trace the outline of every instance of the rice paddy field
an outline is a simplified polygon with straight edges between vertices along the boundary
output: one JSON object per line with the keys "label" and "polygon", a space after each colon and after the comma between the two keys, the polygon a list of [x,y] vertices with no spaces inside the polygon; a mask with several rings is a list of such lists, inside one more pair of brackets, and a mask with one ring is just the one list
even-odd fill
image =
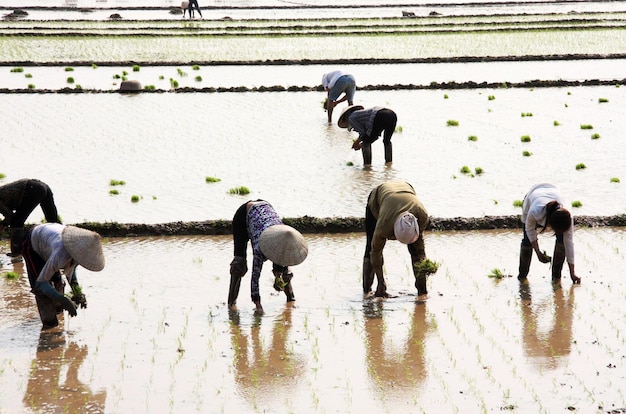
{"label": "rice paddy field", "polygon": [[[203,17],[183,20],[174,1],[75,0],[11,2],[0,4],[0,53],[1,185],[28,176],[49,183],[64,223],[160,223],[231,219],[237,207],[249,199],[266,198],[283,217],[362,217],[368,192],[383,181],[401,179],[411,182],[432,217],[517,216],[517,203],[534,183],[548,181],[560,186],[575,216],[622,216],[626,207],[623,119],[626,2],[375,3],[367,1],[299,4],[268,1],[201,4]],[[306,234],[310,256],[294,270],[295,304],[274,290],[268,263],[260,279],[264,314],[255,316],[246,274],[235,311],[226,309],[232,245],[231,236],[105,237],[106,269],[96,274],[80,268],[78,276],[90,304],[74,318],[65,315],[59,327],[43,332],[23,263],[10,263],[6,238],[0,244],[0,413],[266,413],[435,413],[626,413],[624,272],[625,228],[576,226],[576,270],[582,285],[572,286],[566,269],[560,287],[550,284],[550,268],[534,259],[527,285],[516,280],[521,229],[426,231],[427,256],[441,265],[428,281],[429,295],[417,298],[408,253],[402,244],[390,241],[385,248],[385,272],[391,299],[363,297],[360,282],[365,233]],[[327,122],[320,83],[322,74],[339,67],[357,77],[356,104],[391,107],[398,115],[393,164],[384,165],[382,143],[373,144],[373,166],[364,168],[360,154],[349,147],[356,135]],[[131,94],[118,93],[122,80],[138,80],[145,89]],[[551,253],[553,237],[546,233],[538,242]],[[31,225],[43,219],[38,209],[29,218]],[[16,9],[26,10],[27,16],[6,17]],[[250,194],[232,194],[239,186],[249,187]]]}

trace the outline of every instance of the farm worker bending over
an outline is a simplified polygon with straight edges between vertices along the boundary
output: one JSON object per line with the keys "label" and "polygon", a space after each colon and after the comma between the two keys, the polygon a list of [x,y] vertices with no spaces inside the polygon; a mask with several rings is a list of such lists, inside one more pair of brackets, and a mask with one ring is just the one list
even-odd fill
{"label": "farm worker bending over", "polygon": [[397,124],[397,115],[390,109],[379,107],[375,107],[367,109],[360,105],[353,105],[344,109],[338,121],[338,126],[350,130],[354,130],[359,133],[358,139],[353,142],[352,149],[362,151],[364,165],[371,165],[372,155],[371,148],[371,144],[376,141],[383,132],[384,154],[386,163],[392,163],[392,146],[391,139]]}
{"label": "farm worker bending over", "polygon": [[551,258],[540,250],[538,242],[538,233],[536,229],[540,228],[542,234],[549,226],[555,234],[556,239],[552,261],[552,283],[560,283],[562,267],[566,258],[568,263],[571,278],[574,284],[579,284],[581,279],[576,276],[574,262],[573,219],[569,211],[565,209],[563,200],[557,188],[551,184],[543,183],[534,185],[525,196],[523,203],[521,220],[523,224],[523,237],[520,250],[520,259],[518,280],[525,281],[528,275],[533,251],[534,250],[542,263],[549,263]]}
{"label": "farm worker bending over", "polygon": [[22,179],[0,186],[0,213],[5,217],[0,224],[0,232],[8,225],[10,229],[11,251],[7,256],[18,257],[21,253],[21,245],[25,234],[24,227],[25,221],[35,208],[40,205],[47,222],[53,222],[60,223],[52,192],[49,186],[41,181],[34,179]]}
{"label": "farm worker bending over", "polygon": [[[327,93],[326,107],[328,119],[328,123],[332,123],[332,115],[334,107],[338,104],[347,100],[349,105],[353,105],[353,101],[356,89],[355,78],[351,75],[338,70],[323,74],[322,80],[322,84]],[[340,99],[341,94],[345,95]]]}
{"label": "farm worker bending over", "polygon": [[422,273],[417,265],[426,259],[425,248],[423,233],[427,226],[429,221],[428,213],[422,203],[418,199],[412,186],[405,181],[390,181],[377,186],[370,194],[368,198],[365,218],[366,246],[363,264],[363,288],[364,294],[368,294],[371,290],[375,274],[377,279],[377,287],[375,295],[379,297],[388,297],[383,272],[383,249],[387,240],[397,240],[408,246],[415,278],[415,284],[419,295],[427,294],[426,279],[426,274]]}
{"label": "farm worker bending over", "polygon": [[[57,312],[61,313],[63,309],[67,310],[72,317],[77,315],[76,305],[86,309],[86,298],[80,291],[76,275],[76,267],[80,265],[91,271],[101,271],[104,267],[105,261],[102,248],[100,235],[95,232],[73,226],[66,226],[56,223],[50,223],[36,226],[27,233],[22,248],[30,284],[35,297],[44,329],[51,328],[58,325]],[[72,300],[64,295],[64,283],[61,278],[61,269],[72,289],[73,293]]]}
{"label": "farm worker bending over", "polygon": [[293,228],[284,224],[272,206],[264,200],[254,200],[243,204],[235,213],[232,224],[233,228],[234,258],[230,265],[230,282],[228,304],[231,309],[235,308],[241,281],[247,270],[246,254],[248,241],[251,241],[253,256],[253,264],[251,282],[251,298],[255,305],[257,314],[263,312],[260,296],[259,281],[263,263],[267,259],[273,262],[273,273],[275,277],[274,289],[285,292],[288,302],[295,300],[291,281],[293,274],[289,266],[294,266],[303,262],[308,254],[308,245],[302,234]]}

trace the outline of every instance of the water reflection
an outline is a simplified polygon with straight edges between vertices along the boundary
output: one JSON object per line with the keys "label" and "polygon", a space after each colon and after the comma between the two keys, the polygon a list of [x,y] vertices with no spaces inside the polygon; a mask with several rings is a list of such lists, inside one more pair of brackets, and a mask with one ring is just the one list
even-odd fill
{"label": "water reflection", "polygon": [[383,394],[389,389],[398,387],[412,390],[426,378],[426,365],[424,355],[425,340],[430,328],[426,319],[426,306],[425,302],[419,302],[414,305],[410,328],[400,354],[390,352],[384,341],[388,338],[394,334],[387,331],[383,316],[384,301],[369,301],[364,304],[364,317],[366,340],[366,356],[370,378],[373,384],[377,384],[378,390]]}
{"label": "water reflection", "polygon": [[539,367],[553,369],[558,367],[562,357],[569,355],[571,351],[574,302],[574,295],[575,287],[571,286],[568,291],[557,286],[552,297],[548,296],[544,300],[532,302],[529,284],[520,284],[520,291],[522,314],[522,334],[525,354],[536,359]]}
{"label": "water reflection", "polygon": [[281,315],[277,316],[273,323],[270,342],[266,340],[267,336],[261,333],[263,317],[254,316],[254,322],[247,330],[240,324],[240,316],[238,311],[229,311],[231,341],[234,352],[233,361],[233,366],[235,370],[235,381],[240,393],[246,397],[252,406],[256,407],[259,402],[258,396],[264,400],[282,402],[293,392],[300,376],[304,373],[304,360],[297,356],[288,341],[290,331],[292,327],[292,306],[287,304]]}
{"label": "water reflection", "polygon": [[[63,329],[57,328],[41,332],[35,358],[31,364],[31,370],[23,402],[35,412],[103,413],[105,410],[106,390],[94,393],[87,384],[81,382],[78,375],[80,367],[88,353],[87,346],[78,344],[72,341],[67,342],[67,336]],[[66,375],[61,383],[61,373]]]}

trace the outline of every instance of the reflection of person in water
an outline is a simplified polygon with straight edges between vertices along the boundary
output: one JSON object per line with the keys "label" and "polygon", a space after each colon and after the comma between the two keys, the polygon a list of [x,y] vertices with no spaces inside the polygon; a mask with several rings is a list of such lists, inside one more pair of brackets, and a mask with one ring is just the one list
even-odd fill
{"label": "reflection of person in water", "polygon": [[[529,285],[522,285],[520,290],[522,313],[522,322],[524,349],[527,355],[538,358],[543,358],[547,361],[546,368],[555,368],[558,363],[559,358],[568,355],[571,350],[574,301],[574,286],[570,287],[566,298],[564,290],[560,288],[555,290],[552,301],[548,300],[538,303],[531,303],[530,298]],[[552,322],[549,330],[541,329],[539,320],[544,318],[546,312],[552,312]]]}
{"label": "reflection of person in water", "polygon": [[304,370],[303,359],[293,354],[292,346],[288,343],[289,333],[292,326],[291,317],[292,306],[288,305],[283,312],[282,317],[275,318],[268,350],[264,348],[267,337],[261,331],[261,318],[256,318],[257,323],[252,325],[246,334],[239,322],[239,315],[237,311],[230,311],[230,320],[231,340],[234,351],[233,364],[235,371],[235,380],[243,395],[253,395],[264,390],[273,395],[277,395],[294,392],[294,385]]}
{"label": "reflection of person in water", "polygon": [[[101,413],[105,412],[106,389],[95,393],[85,384],[80,381],[78,377],[79,368],[88,354],[86,345],[80,346],[73,342],[66,343],[66,336],[63,331],[55,330],[46,330],[41,331],[35,359],[32,364],[29,378],[23,402],[35,412]],[[62,372],[65,372],[65,378],[62,384],[60,378]]]}
{"label": "reflection of person in water", "polygon": [[385,325],[381,313],[384,302],[368,302],[366,306],[372,306],[378,309],[365,308],[365,324],[367,363],[372,382],[381,387],[397,387],[402,386],[413,391],[416,384],[421,382],[426,376],[426,371],[424,353],[424,343],[429,330],[426,317],[427,313],[425,303],[416,303],[414,309],[411,323],[411,327],[404,344],[403,352],[400,356],[390,354],[384,342],[386,336],[385,331]]}

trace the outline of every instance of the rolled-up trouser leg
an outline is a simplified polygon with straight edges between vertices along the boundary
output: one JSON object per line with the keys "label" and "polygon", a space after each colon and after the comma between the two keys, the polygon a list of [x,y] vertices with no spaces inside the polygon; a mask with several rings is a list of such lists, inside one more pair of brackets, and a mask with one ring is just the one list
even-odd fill
{"label": "rolled-up trouser leg", "polygon": [[235,305],[237,300],[240,288],[241,280],[242,278],[236,275],[231,274],[229,291],[228,300],[228,305],[231,306]]}
{"label": "rolled-up trouser leg", "polygon": [[293,272],[292,274],[289,270],[287,272],[283,274],[283,281],[286,282],[286,283],[283,290],[284,290],[286,297],[287,302],[291,302],[296,300],[291,281],[293,277]]}
{"label": "rolled-up trouser leg", "polygon": [[22,249],[22,244],[24,240],[26,233],[23,227],[19,227],[15,228],[11,227],[10,230],[10,242],[11,256],[13,257],[21,255]]}
{"label": "rolled-up trouser leg", "polygon": [[388,163],[392,162],[393,158],[392,152],[392,143],[390,142],[388,143],[384,143],[384,150],[385,162]]}
{"label": "rolled-up trouser leg", "polygon": [[361,146],[362,153],[363,157],[363,161],[364,165],[371,165],[372,159],[372,157],[371,144],[367,144],[363,143]]}
{"label": "rolled-up trouser leg", "polygon": [[522,281],[526,280],[528,275],[533,253],[533,249],[532,246],[527,246],[522,244],[520,248],[519,272],[518,276],[518,280]]}
{"label": "rolled-up trouser leg", "polygon": [[52,328],[58,326],[58,321],[57,316],[56,305],[54,301],[50,298],[39,292],[33,292],[35,296],[36,302],[41,320],[43,325],[43,329],[47,329]]}
{"label": "rolled-up trouser leg", "polygon": [[373,284],[375,273],[374,275],[374,270],[371,264],[369,257],[364,257],[363,262],[363,274],[362,278],[363,282],[363,292],[366,294],[370,292]]}
{"label": "rolled-up trouser leg", "polygon": [[561,279],[561,274],[562,270],[565,260],[565,248],[564,244],[557,241],[555,245],[553,256],[552,267],[552,283],[559,283]]}

